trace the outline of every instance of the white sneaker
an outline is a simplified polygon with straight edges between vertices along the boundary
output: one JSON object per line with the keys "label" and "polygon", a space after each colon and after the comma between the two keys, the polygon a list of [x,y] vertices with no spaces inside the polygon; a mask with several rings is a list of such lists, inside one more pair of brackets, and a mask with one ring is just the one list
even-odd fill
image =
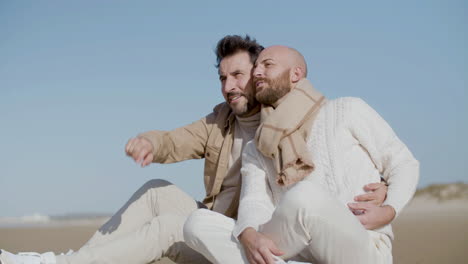
{"label": "white sneaker", "polygon": [[48,252],[41,254],[34,252],[21,252],[17,254],[14,254],[4,250],[0,250],[0,264],[56,264],[56,258],[54,252]]}

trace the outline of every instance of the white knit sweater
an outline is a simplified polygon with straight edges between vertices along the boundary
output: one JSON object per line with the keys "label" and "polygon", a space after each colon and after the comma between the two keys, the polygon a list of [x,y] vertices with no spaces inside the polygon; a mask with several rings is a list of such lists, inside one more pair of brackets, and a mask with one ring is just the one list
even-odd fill
{"label": "white knit sweater", "polygon": [[[380,175],[389,183],[387,197],[385,203],[393,207],[398,215],[414,194],[419,176],[419,164],[404,144],[400,141],[391,128],[373,109],[360,99],[356,98],[340,98],[327,102],[321,109],[314,123],[307,143],[316,169],[305,180],[312,178],[319,181],[323,186],[328,191],[347,207],[347,203],[354,202],[354,196],[364,193],[363,186],[369,183],[380,182]],[[242,188],[237,222],[233,232],[234,237],[238,237],[246,227],[252,227],[257,230],[260,225],[270,220],[275,207],[285,192],[293,186],[281,187],[275,181],[275,171],[272,160],[263,156],[256,148],[255,144],[252,140],[246,146],[243,153],[242,168]],[[384,233],[393,239],[391,225],[373,231]]]}

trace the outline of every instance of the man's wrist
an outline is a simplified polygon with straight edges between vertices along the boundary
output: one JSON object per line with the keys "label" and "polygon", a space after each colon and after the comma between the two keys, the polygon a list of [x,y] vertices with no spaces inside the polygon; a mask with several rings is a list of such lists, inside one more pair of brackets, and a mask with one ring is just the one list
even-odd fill
{"label": "man's wrist", "polygon": [[396,212],[394,208],[392,207],[394,206],[388,205],[383,205],[385,206],[381,206],[383,207],[387,210],[390,221],[390,222],[393,221],[396,215]]}
{"label": "man's wrist", "polygon": [[242,240],[248,239],[248,238],[252,233],[253,235],[256,231],[255,229],[251,227],[249,227],[245,228],[240,234],[239,233],[238,240],[242,242]]}

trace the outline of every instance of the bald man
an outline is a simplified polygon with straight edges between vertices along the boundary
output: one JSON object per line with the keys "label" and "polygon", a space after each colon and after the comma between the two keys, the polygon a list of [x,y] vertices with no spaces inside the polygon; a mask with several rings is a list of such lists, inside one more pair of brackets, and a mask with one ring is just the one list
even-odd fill
{"label": "bald man", "polygon": [[[196,210],[187,220],[184,227],[184,237],[188,245],[201,253],[213,263],[250,263],[261,264],[284,263],[283,260],[319,263],[392,263],[391,245],[393,235],[390,223],[414,195],[419,176],[419,164],[405,145],[401,142],[387,123],[370,107],[359,98],[342,98],[328,100],[306,80],[307,67],[303,57],[297,50],[283,46],[273,46],[261,51],[253,70],[253,80],[256,90],[256,98],[261,104],[261,124],[254,139],[247,144],[242,155],[242,188],[237,221],[207,210]],[[353,196],[364,193],[361,186],[377,181],[382,176],[389,184],[387,198],[383,205],[368,204],[358,205],[353,202]],[[367,226],[363,218],[382,215],[381,221]]]}

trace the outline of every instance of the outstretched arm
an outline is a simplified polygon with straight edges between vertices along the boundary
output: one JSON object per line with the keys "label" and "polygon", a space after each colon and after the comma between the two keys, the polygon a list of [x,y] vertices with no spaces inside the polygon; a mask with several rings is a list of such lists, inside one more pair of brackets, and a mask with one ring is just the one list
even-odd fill
{"label": "outstretched arm", "polygon": [[213,113],[204,118],[185,126],[169,131],[154,130],[143,133],[129,140],[125,148],[126,154],[131,157],[139,164],[143,167],[148,165],[152,162],[163,163],[171,163],[191,159],[198,159],[204,157],[204,153],[208,138],[210,124],[215,122]]}

